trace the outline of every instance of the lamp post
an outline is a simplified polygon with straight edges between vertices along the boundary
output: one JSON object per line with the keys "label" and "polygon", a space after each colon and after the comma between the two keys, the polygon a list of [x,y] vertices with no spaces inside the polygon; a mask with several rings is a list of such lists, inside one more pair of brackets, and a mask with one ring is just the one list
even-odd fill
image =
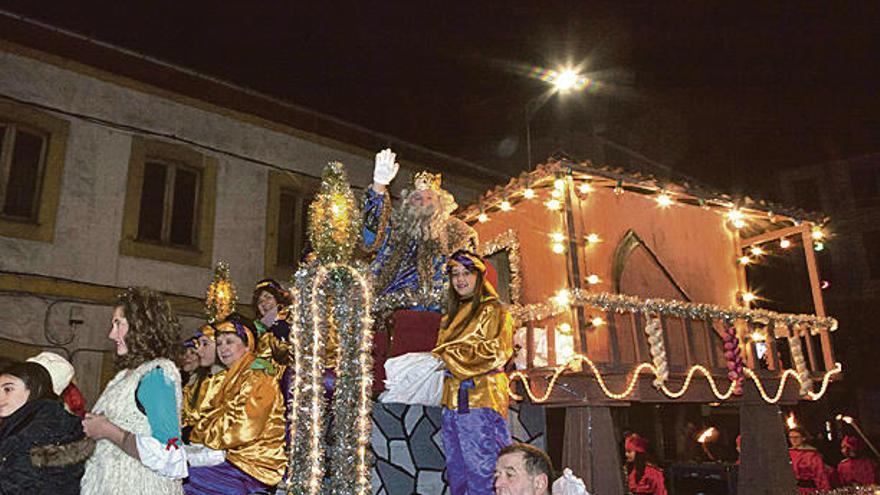
{"label": "lamp post", "polygon": [[591,81],[589,78],[580,74],[574,69],[562,69],[558,71],[546,70],[541,72],[538,78],[551,85],[550,91],[537,96],[528,101],[525,106],[526,140],[528,167],[529,171],[532,166],[532,157],[530,124],[531,120],[546,100],[556,93],[565,94],[574,91],[581,91],[590,85]]}

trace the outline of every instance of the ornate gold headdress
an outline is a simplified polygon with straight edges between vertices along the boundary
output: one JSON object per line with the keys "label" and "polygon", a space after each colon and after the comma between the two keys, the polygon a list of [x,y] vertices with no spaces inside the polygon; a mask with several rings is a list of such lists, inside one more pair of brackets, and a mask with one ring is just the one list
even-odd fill
{"label": "ornate gold headdress", "polygon": [[413,182],[416,190],[440,190],[442,178],[440,173],[435,174],[425,171],[417,173],[414,177]]}

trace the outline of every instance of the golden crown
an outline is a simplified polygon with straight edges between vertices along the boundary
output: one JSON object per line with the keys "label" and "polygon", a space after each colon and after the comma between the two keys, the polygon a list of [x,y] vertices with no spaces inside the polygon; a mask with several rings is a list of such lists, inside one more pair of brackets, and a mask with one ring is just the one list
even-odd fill
{"label": "golden crown", "polygon": [[417,173],[414,177],[413,182],[416,190],[440,190],[442,178],[440,173],[435,174],[425,171]]}

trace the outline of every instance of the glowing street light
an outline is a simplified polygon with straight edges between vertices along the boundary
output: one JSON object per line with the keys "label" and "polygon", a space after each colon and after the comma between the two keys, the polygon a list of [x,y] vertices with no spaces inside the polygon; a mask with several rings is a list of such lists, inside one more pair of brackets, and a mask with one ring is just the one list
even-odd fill
{"label": "glowing street light", "polygon": [[[551,85],[555,93],[565,94],[570,92],[583,90],[589,86],[592,82],[589,78],[580,74],[575,68],[568,67],[557,70],[551,70],[539,68],[534,68],[531,75]],[[542,94],[531,100],[525,105],[526,135],[526,143],[528,163],[528,168],[531,169],[532,164],[531,141],[530,123],[535,114],[541,108],[541,104],[547,99],[548,95]]]}

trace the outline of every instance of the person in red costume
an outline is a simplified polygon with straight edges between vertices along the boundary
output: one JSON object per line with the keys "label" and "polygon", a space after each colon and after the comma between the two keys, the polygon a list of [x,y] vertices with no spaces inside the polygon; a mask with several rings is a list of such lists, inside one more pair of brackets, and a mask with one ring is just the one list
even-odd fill
{"label": "person in red costume", "polygon": [[841,452],[845,458],[837,465],[837,471],[841,486],[856,485],[867,485],[879,483],[877,466],[873,460],[862,455],[866,444],[858,437],[848,435],[843,438],[841,445]]}
{"label": "person in red costume", "polygon": [[819,490],[827,490],[831,489],[830,475],[831,469],[826,466],[821,455],[814,447],[808,444],[805,431],[799,427],[788,430],[788,437],[790,445],[789,452],[792,467],[800,495],[813,493]]}
{"label": "person in red costume", "polygon": [[663,471],[647,461],[648,440],[636,434],[629,434],[625,440],[625,449],[628,486],[630,493],[641,495],[667,495],[664,480]]}

